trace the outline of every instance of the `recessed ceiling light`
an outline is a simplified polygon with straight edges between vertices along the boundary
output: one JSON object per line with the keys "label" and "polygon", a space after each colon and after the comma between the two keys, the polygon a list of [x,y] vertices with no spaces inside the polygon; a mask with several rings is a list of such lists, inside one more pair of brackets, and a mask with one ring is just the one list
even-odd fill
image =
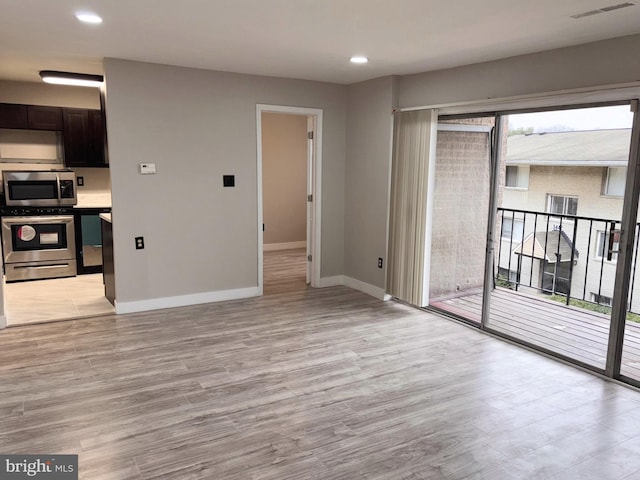
{"label": "recessed ceiling light", "polygon": [[77,19],[84,23],[97,24],[99,24],[103,21],[101,17],[94,13],[88,12],[77,12],[75,15]]}
{"label": "recessed ceiling light", "polygon": [[368,62],[368,58],[364,56],[353,56],[350,58],[350,62],[357,64],[364,64]]}

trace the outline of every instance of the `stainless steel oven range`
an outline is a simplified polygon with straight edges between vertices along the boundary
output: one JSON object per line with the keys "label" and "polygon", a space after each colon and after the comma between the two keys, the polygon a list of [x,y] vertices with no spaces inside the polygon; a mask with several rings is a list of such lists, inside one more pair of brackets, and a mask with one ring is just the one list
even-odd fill
{"label": "stainless steel oven range", "polygon": [[3,253],[4,257],[5,277],[7,282],[72,276],[76,275],[77,268],[76,260],[74,217],[72,208],[63,209],[59,208],[34,208],[30,209],[20,208],[0,209]]}
{"label": "stainless steel oven range", "polygon": [[77,272],[74,217],[73,206],[76,202],[75,191],[75,175],[71,172],[3,172],[4,196],[6,204],[0,208],[0,225],[5,275],[6,282],[75,276]]}

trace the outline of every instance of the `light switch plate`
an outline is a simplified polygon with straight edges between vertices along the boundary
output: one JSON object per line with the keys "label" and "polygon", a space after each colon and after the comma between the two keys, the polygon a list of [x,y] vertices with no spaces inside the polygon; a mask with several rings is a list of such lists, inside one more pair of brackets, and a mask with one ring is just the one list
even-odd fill
{"label": "light switch plate", "polygon": [[139,166],[140,170],[140,174],[144,175],[151,174],[156,174],[156,164],[154,163],[140,163]]}

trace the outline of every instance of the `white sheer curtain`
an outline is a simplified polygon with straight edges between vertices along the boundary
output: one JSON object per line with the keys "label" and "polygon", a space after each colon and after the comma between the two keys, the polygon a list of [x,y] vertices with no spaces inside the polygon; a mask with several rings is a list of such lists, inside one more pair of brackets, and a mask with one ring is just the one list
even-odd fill
{"label": "white sheer curtain", "polygon": [[401,112],[396,112],[394,120],[394,139],[391,184],[387,293],[401,300],[417,306],[424,306],[428,305],[429,281],[429,265],[431,245],[431,217],[430,212],[433,196],[435,169],[435,153],[437,129],[437,111],[433,109]]}

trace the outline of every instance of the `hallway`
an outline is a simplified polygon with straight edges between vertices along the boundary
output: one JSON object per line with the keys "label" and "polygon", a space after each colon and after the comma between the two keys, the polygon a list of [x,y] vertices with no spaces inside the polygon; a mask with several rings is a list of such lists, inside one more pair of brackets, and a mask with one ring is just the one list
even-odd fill
{"label": "hallway", "polygon": [[303,248],[286,250],[270,251],[264,251],[264,295],[270,295],[274,294],[305,290],[307,288],[306,281],[306,250]]}

